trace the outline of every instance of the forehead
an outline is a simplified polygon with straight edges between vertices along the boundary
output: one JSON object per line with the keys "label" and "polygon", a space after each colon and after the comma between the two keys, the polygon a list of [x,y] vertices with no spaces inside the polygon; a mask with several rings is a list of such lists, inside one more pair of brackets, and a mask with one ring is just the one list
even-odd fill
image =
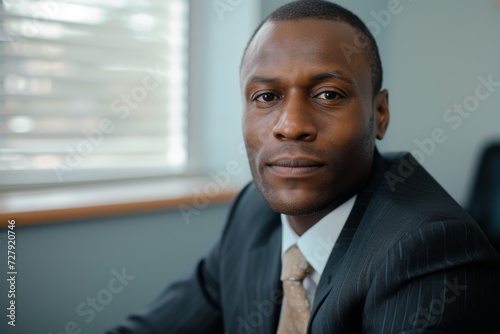
{"label": "forehead", "polygon": [[241,71],[241,80],[243,85],[252,75],[260,75],[262,71],[271,74],[282,70],[292,75],[292,71],[303,71],[326,70],[339,71],[346,75],[352,76],[352,80],[361,81],[370,80],[370,69],[366,59],[366,50],[356,46],[358,32],[353,27],[346,23],[337,21],[312,19],[302,19],[294,21],[269,21],[264,24],[254,37],[248,48],[243,60]]}

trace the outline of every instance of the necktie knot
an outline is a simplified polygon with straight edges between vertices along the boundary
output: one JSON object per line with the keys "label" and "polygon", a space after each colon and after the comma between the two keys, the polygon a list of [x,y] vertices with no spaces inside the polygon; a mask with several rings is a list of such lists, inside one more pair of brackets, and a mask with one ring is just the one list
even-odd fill
{"label": "necktie knot", "polygon": [[302,282],[305,278],[313,269],[307,261],[304,256],[296,245],[294,245],[285,252],[281,276],[281,281],[291,281]]}

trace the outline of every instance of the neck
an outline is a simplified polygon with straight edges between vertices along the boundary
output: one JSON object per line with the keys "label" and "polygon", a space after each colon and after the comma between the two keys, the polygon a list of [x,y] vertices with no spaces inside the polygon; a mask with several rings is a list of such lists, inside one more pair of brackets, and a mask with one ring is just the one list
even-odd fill
{"label": "neck", "polygon": [[305,216],[287,216],[288,221],[290,225],[290,226],[299,237],[303,234],[310,228],[317,223],[320,219],[324,217],[327,213],[319,215],[318,213],[316,214]]}
{"label": "neck", "polygon": [[340,202],[333,203],[324,209],[320,211],[313,214],[308,215],[296,216],[287,215],[287,219],[291,227],[298,236],[300,236],[303,234],[314,225],[324,217],[338,207],[343,203],[350,197],[349,197],[344,200]]}

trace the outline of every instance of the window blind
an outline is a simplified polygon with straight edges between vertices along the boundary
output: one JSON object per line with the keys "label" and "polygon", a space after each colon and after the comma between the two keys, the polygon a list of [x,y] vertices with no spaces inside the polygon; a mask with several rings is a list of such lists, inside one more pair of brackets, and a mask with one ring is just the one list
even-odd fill
{"label": "window blind", "polygon": [[0,15],[0,172],[0,184],[47,183],[145,175],[152,173],[180,173],[187,165],[187,90],[188,0],[147,1],[143,0],[69,0],[59,1],[3,0]]}

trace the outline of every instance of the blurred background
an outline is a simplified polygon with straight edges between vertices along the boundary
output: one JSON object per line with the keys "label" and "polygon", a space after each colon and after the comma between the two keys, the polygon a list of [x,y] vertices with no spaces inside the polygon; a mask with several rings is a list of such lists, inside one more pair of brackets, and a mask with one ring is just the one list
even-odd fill
{"label": "blurred background", "polygon": [[[2,0],[0,9],[0,248],[5,274],[7,270],[7,220],[15,221],[16,243],[16,327],[7,326],[4,314],[0,326],[1,333],[67,333],[80,329],[82,333],[100,333],[147,304],[175,279],[188,274],[198,259],[217,241],[233,197],[250,178],[241,133],[241,102],[238,72],[242,52],[252,32],[266,15],[289,0],[166,0],[162,1],[116,0]],[[493,145],[500,142],[500,1],[433,0],[392,0],[356,1],[335,1],[361,16],[377,39],[384,67],[384,87],[390,91],[391,122],[386,138],[377,144],[380,151],[410,151],[450,194],[477,218],[494,243],[500,239],[499,149]],[[6,312],[8,287],[4,278],[0,282],[0,308]]]}

